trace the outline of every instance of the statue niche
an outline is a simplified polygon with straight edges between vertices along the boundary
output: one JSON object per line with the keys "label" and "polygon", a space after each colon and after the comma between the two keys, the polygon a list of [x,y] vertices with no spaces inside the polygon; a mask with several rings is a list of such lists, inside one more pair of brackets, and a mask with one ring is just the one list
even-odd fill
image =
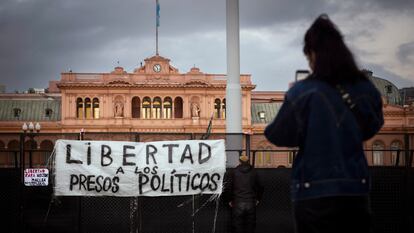
{"label": "statue niche", "polygon": [[199,106],[198,103],[193,102],[191,105],[191,116],[194,117],[200,117],[200,111],[201,111]]}
{"label": "statue niche", "polygon": [[113,110],[114,114],[114,117],[124,117],[124,106],[122,97],[119,96],[115,99],[114,104]]}

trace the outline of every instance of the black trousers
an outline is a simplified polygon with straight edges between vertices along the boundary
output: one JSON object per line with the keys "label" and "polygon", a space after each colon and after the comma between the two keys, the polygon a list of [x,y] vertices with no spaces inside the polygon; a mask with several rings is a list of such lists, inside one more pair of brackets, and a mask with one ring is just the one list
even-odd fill
{"label": "black trousers", "polygon": [[236,202],[233,204],[232,215],[232,222],[233,232],[236,233],[254,233],[254,231],[256,223],[256,203],[254,202]]}
{"label": "black trousers", "polygon": [[342,196],[338,197],[328,197],[299,201],[294,202],[294,214],[296,225],[296,233],[303,233],[367,233],[371,232],[371,217],[368,197],[363,196]]}

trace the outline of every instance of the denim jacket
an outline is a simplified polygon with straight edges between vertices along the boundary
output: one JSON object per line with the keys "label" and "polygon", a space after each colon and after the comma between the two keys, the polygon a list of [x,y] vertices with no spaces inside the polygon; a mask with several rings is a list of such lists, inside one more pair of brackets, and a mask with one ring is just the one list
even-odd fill
{"label": "denim jacket", "polygon": [[[273,122],[268,125],[265,130],[265,135],[268,140],[277,146],[292,147],[300,147],[293,164],[291,188],[292,201],[331,196],[362,195],[368,195],[370,183],[367,161],[363,149],[363,141],[372,137],[379,131],[383,124],[382,102],[381,95],[371,82],[366,80],[351,84],[342,85],[343,89],[348,92],[363,118],[358,122],[355,115],[343,101],[340,93],[335,87],[314,78],[309,78],[298,82],[286,93],[285,100]],[[365,127],[359,127],[362,122]]]}

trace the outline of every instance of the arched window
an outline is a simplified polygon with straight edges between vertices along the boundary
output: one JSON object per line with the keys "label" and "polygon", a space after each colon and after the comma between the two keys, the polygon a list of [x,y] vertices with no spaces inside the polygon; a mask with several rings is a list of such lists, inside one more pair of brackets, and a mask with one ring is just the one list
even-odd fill
{"label": "arched window", "polygon": [[224,98],[222,102],[222,107],[221,111],[222,109],[222,114],[221,118],[224,119],[226,119],[226,99]]}
{"label": "arched window", "polygon": [[215,99],[214,104],[214,116],[215,118],[219,118],[221,117],[220,113],[221,107],[221,100],[219,99]]}
{"label": "arched window", "polygon": [[156,119],[161,119],[161,98],[159,97],[155,97],[153,102],[152,117]]}
{"label": "arched window", "polygon": [[[0,151],[0,167],[11,167],[12,164],[11,163],[9,160],[9,158],[12,156],[9,156],[8,152],[6,152]],[[5,145],[3,141],[0,141],[0,150],[3,150],[6,145]]]}
{"label": "arched window", "polygon": [[40,144],[40,149],[42,150],[46,150],[53,151],[54,145],[54,143],[52,141],[48,140],[43,140]]}
{"label": "arched window", "polygon": [[26,141],[25,140],[24,146],[25,150],[33,150],[37,149],[37,142],[35,140],[31,139],[30,139]]}
{"label": "arched window", "polygon": [[11,152],[6,153],[6,156],[4,156],[4,159],[1,159],[1,166],[6,167],[17,167],[19,163],[19,157],[20,145],[19,141],[15,140],[11,140],[13,141],[9,141],[7,145],[7,149]]}
{"label": "arched window", "polygon": [[183,101],[181,97],[176,97],[174,100],[174,117],[177,118],[183,118]]}
{"label": "arched window", "polygon": [[257,151],[255,156],[256,156],[255,160],[255,164],[258,166],[262,166],[263,164],[263,151],[261,151],[265,149],[261,146],[260,145],[257,149],[259,150]]}
{"label": "arched window", "polygon": [[171,97],[166,97],[164,98],[163,107],[163,115],[165,119],[171,119],[172,117],[172,101]]}
{"label": "arched window", "polygon": [[132,114],[132,118],[140,118],[140,98],[138,97],[134,97],[133,96],[131,105]]}
{"label": "arched window", "polygon": [[99,100],[98,98],[94,98],[93,101],[92,105],[93,109],[93,118],[95,119],[99,119],[100,115],[100,111]]}
{"label": "arched window", "polygon": [[394,166],[395,166],[397,161],[397,156],[398,158],[398,162],[397,166],[405,165],[405,158],[404,153],[401,152],[402,147],[402,143],[400,141],[396,140],[392,142],[390,146],[391,152],[391,165]]}
{"label": "arched window", "polygon": [[[268,151],[266,151],[264,156],[266,157],[264,158],[265,160],[266,165],[270,165],[272,162],[272,157],[271,159],[272,155],[271,157],[272,152]],[[273,149],[269,146],[265,149],[267,150],[271,150]]]}
{"label": "arched window", "polygon": [[383,151],[385,147],[383,142],[379,141],[375,141],[373,144],[372,149],[373,147],[373,165],[376,166],[380,166],[384,164],[384,151]]}
{"label": "arched window", "polygon": [[79,119],[83,119],[84,117],[84,103],[82,99],[83,98],[77,98],[76,104],[77,108],[76,106],[77,110],[77,118]]}
{"label": "arched window", "polygon": [[143,119],[150,119],[151,117],[151,99],[148,97],[144,97],[142,105],[143,111]]}
{"label": "arched window", "polygon": [[92,105],[91,100],[90,98],[86,98],[85,101],[85,118],[88,119],[92,118]]}
{"label": "arched window", "polygon": [[[11,166],[11,165],[8,160],[9,159],[8,152],[2,152],[0,151],[0,167],[6,167]],[[0,141],[0,150],[1,150],[5,148],[5,145],[3,141]]]}
{"label": "arched window", "polygon": [[18,150],[20,149],[20,145],[19,141],[15,140],[12,140],[11,142],[10,140],[7,146],[8,149],[11,150]]}
{"label": "arched window", "polygon": [[288,165],[291,167],[293,164],[295,152],[293,151],[289,151],[288,154]]}

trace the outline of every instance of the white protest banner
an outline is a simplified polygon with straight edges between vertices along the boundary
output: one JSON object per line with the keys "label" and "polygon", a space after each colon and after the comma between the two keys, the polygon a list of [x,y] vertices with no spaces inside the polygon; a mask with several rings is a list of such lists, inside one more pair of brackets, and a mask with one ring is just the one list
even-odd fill
{"label": "white protest banner", "polygon": [[55,172],[54,189],[55,195],[62,196],[165,196],[203,194],[218,194],[222,192],[226,160],[224,140],[196,140],[174,141],[164,141],[140,143],[136,142],[104,141],[92,141],[58,140],[55,145]]}

